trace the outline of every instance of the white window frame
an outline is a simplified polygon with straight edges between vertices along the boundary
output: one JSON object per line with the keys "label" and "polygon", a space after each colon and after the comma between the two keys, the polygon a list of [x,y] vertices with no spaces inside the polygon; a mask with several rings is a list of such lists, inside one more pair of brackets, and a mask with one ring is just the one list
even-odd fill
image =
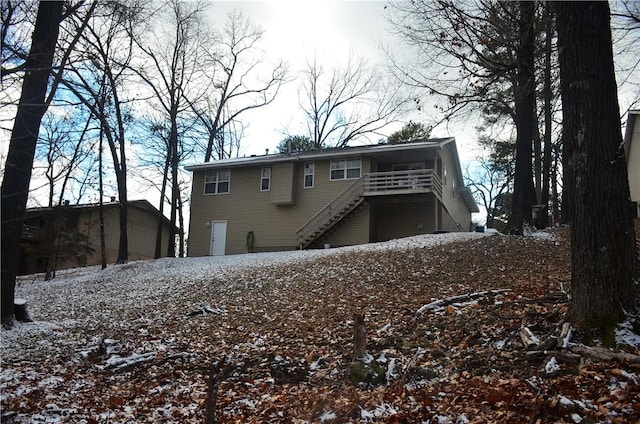
{"label": "white window frame", "polygon": [[[213,171],[205,171],[204,188],[203,186],[204,195],[209,195],[228,194],[230,191],[230,180],[231,170],[217,170]],[[207,186],[213,184],[214,191],[210,192],[207,191]],[[226,191],[220,191],[220,186],[226,182]],[[210,178],[214,176],[216,178]]]}
{"label": "white window frame", "polygon": [[[315,170],[315,163],[313,162],[305,162],[304,167],[303,184],[303,188],[313,188],[314,186],[315,174],[314,176]],[[310,178],[311,184],[307,186],[307,177],[312,177]],[[309,167],[307,166],[310,165]]]}
{"label": "white window frame", "polygon": [[[265,192],[270,191],[271,175],[271,166],[263,166],[261,169],[260,190],[261,191]],[[264,188],[264,184],[263,184],[266,179],[267,183],[267,188]],[[265,170],[266,172],[266,177],[265,174]]]}
{"label": "white window frame", "polygon": [[[357,179],[361,177],[362,173],[362,161],[361,157],[356,159],[352,159],[332,160],[330,163],[330,180],[334,181],[352,179]],[[342,177],[334,177],[334,171],[342,171]],[[349,176],[349,171],[354,171],[352,170],[357,170],[357,176]],[[357,167],[353,165],[357,162]]]}

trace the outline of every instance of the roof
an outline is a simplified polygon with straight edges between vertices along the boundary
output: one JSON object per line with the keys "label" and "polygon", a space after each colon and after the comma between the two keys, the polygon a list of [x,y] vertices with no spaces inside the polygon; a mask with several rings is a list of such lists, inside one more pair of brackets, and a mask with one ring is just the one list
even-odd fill
{"label": "roof", "polygon": [[[159,213],[158,209],[154,207],[151,203],[146,200],[132,200],[128,202],[128,206],[148,211],[157,214]],[[43,207],[27,208],[24,215],[32,215],[45,214],[54,210],[58,207]],[[98,203],[91,203],[87,204],[67,205],[65,208],[78,211],[94,209],[101,205]],[[112,202],[104,202],[102,207],[109,208],[118,207],[120,202],[114,201]],[[171,224],[168,218],[163,215],[163,220],[165,224],[170,226]],[[177,226],[175,230],[178,230]]]}
{"label": "roof", "polygon": [[[281,162],[302,161],[308,161],[335,158],[333,157],[345,158],[359,156],[371,156],[379,154],[390,153],[410,152],[415,150],[432,149],[441,149],[449,145],[453,151],[453,156],[457,174],[462,180],[462,172],[454,136],[446,138],[426,139],[417,139],[406,143],[390,144],[382,144],[325,149],[288,154],[256,155],[248,157],[224,159],[205,163],[186,166],[186,170],[195,172],[226,168],[268,165]],[[480,212],[472,194],[466,187],[462,186],[461,195],[463,200],[471,212]]]}
{"label": "roof", "polygon": [[399,152],[429,148],[441,148],[447,144],[452,143],[455,145],[455,140],[452,136],[447,138],[429,139],[420,139],[405,143],[393,144],[382,144],[335,148],[323,149],[289,154],[283,153],[267,155],[254,155],[247,157],[223,159],[205,163],[186,166],[185,169],[189,171],[198,171],[234,167],[265,165],[281,162],[298,161],[307,161],[325,159],[329,159],[335,157],[344,157],[368,155],[372,155],[377,153],[394,152]]}
{"label": "roof", "polygon": [[624,139],[624,143],[625,155],[628,162],[629,158],[629,154],[631,150],[631,145],[633,138],[632,138],[634,127],[638,118],[640,115],[640,110],[632,110],[628,112],[628,117],[625,132]]}

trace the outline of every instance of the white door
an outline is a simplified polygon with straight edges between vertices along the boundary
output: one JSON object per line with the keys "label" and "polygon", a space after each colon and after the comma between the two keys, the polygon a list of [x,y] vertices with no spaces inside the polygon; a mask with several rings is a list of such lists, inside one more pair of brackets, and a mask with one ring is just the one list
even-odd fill
{"label": "white door", "polygon": [[227,221],[213,221],[211,227],[211,234],[210,255],[216,256],[221,255],[225,255],[226,236],[227,228]]}

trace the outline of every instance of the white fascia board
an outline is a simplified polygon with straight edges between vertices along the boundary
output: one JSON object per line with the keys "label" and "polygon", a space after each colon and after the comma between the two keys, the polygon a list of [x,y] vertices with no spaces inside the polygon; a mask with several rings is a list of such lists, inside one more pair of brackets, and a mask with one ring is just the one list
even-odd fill
{"label": "white fascia board", "polygon": [[416,142],[399,144],[385,144],[358,146],[351,147],[343,149],[325,150],[314,152],[306,152],[287,155],[288,154],[265,155],[226,159],[210,162],[185,166],[184,170],[191,171],[197,171],[244,166],[267,165],[280,162],[299,161],[308,161],[341,157],[365,156],[378,153],[429,148],[442,148],[447,144],[455,140],[452,136],[444,139],[424,140]]}

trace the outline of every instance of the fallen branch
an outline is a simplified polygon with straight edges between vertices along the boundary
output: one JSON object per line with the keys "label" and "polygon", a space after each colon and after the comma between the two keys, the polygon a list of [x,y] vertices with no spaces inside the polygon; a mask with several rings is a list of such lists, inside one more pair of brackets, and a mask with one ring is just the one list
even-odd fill
{"label": "fallen branch", "polygon": [[520,338],[525,348],[528,349],[531,347],[536,347],[540,345],[540,341],[528,327],[522,327],[519,332]]}
{"label": "fallen branch", "polygon": [[209,305],[208,303],[204,303],[201,307],[201,308],[188,314],[187,316],[191,317],[201,315],[205,315],[209,314],[214,315],[225,314],[227,311],[225,307],[218,307],[214,308]]}
{"label": "fallen branch", "polygon": [[157,356],[156,352],[149,352],[142,354],[135,354],[128,357],[113,356],[106,361],[106,368],[110,369],[114,372],[119,372],[141,363],[153,360]]}
{"label": "fallen branch", "polygon": [[578,364],[581,362],[582,356],[578,354],[561,350],[555,350],[551,351],[543,350],[532,350],[525,353],[526,359],[531,361],[542,360],[548,357],[555,357],[559,362],[568,363],[574,363]]}
{"label": "fallen branch", "polygon": [[559,362],[574,363],[580,363],[581,359],[587,357],[594,360],[606,362],[615,361],[640,364],[640,355],[624,352],[618,352],[605,348],[593,346],[594,347],[569,343],[573,336],[574,331],[569,322],[563,323],[558,339],[552,337],[543,343],[526,327],[522,327],[518,333],[524,346],[527,351],[524,356],[528,360],[539,360],[549,357],[555,357]]}
{"label": "fallen branch", "polygon": [[487,296],[488,295],[497,295],[511,290],[507,289],[496,289],[494,290],[490,290],[466,294],[454,296],[448,298],[437,300],[428,304],[424,305],[417,310],[417,313],[420,314],[428,311],[433,310],[464,301],[468,301]]}
{"label": "fallen branch", "polygon": [[569,345],[569,351],[593,359],[601,361],[618,361],[636,364],[640,364],[640,355],[637,355],[625,352],[615,352],[609,349],[598,347],[590,347],[582,345]]}

